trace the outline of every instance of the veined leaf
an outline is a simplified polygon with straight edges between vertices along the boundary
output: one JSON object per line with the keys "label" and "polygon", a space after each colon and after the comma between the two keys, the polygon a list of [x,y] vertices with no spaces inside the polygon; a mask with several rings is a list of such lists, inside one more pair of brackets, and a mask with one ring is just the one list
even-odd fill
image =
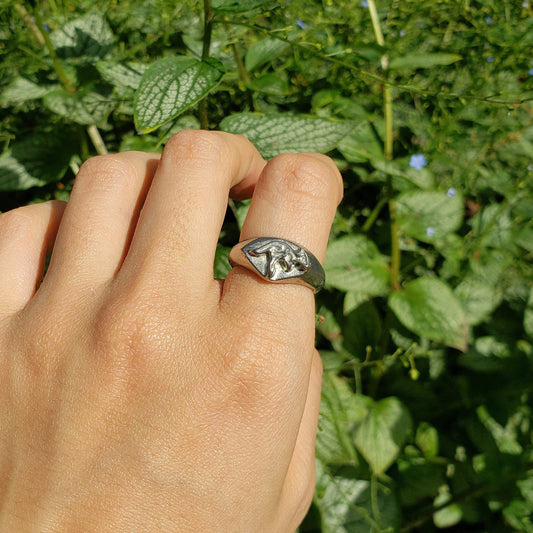
{"label": "veined leaf", "polygon": [[354,123],[350,121],[339,121],[307,116],[299,116],[280,114],[271,114],[263,115],[251,113],[242,113],[231,115],[222,120],[220,127],[223,131],[245,135],[266,159],[284,152],[326,152],[332,150],[340,141],[354,127]]}
{"label": "veined leaf", "polygon": [[154,63],[144,72],[136,95],[134,107],[134,119],[137,130],[144,133],[152,131],[176,117],[205,96],[218,84],[225,72],[221,62],[211,57],[201,61],[191,57],[175,56],[162,59]]}
{"label": "veined leaf", "polygon": [[62,58],[75,58],[79,60],[94,61],[95,58],[104,58],[112,49],[114,42],[114,36],[111,29],[100,13],[90,12],[85,15],[67,23],[61,28],[53,32],[50,36],[51,41],[58,56]]}
{"label": "veined leaf", "polygon": [[324,265],[327,285],[331,286],[344,291],[353,291],[375,296],[384,294],[388,291],[389,277],[389,272],[387,264],[374,243],[364,235],[349,235],[336,240],[329,244]]}
{"label": "veined leaf", "polygon": [[445,193],[417,191],[403,193],[397,197],[396,203],[398,224],[403,233],[424,242],[434,242],[459,228],[462,222],[464,209],[462,198],[457,194],[449,196]]}
{"label": "veined leaf", "polygon": [[26,101],[40,98],[53,91],[57,90],[60,86],[56,85],[39,85],[25,78],[19,77],[14,80],[9,86],[7,86],[0,96],[0,104],[5,105],[13,105],[20,104]]}
{"label": "veined leaf", "polygon": [[102,76],[104,80],[119,88],[137,89],[140,83],[143,73],[147,70],[148,66],[141,63],[135,63],[131,62],[122,64],[109,61],[99,61],[96,65],[96,67]]}
{"label": "veined leaf", "polygon": [[369,397],[357,395],[353,398],[364,407],[364,415],[357,421],[354,431],[354,441],[357,448],[369,464],[375,474],[380,474],[384,472],[392,465],[412,430],[412,422],[410,414],[406,407],[395,397],[386,398],[376,402]]}
{"label": "veined leaf", "polygon": [[442,53],[414,53],[392,59],[389,64],[389,69],[410,69],[429,68],[440,65],[449,65],[462,59],[462,56],[456,54]]}
{"label": "veined leaf", "polygon": [[419,278],[406,284],[402,290],[392,293],[389,298],[389,306],[403,325],[411,331],[423,337],[444,343],[449,346],[464,350],[467,344],[468,336],[468,330],[467,321],[464,310],[459,301],[449,286],[439,279],[427,278]]}
{"label": "veined leaf", "polygon": [[57,114],[78,124],[87,125],[98,124],[104,121],[112,110],[114,106],[114,102],[100,94],[93,92],[89,92],[71,93],[64,90],[58,90],[47,94],[44,98],[43,103],[48,109]]}

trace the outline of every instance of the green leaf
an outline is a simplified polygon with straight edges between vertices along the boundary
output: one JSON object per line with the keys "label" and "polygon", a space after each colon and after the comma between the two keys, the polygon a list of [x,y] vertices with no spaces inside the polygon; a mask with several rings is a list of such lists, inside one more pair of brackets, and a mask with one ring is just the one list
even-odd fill
{"label": "green leaf", "polygon": [[19,77],[14,80],[2,93],[0,97],[0,105],[15,105],[23,103],[26,101],[40,98],[53,91],[57,90],[60,86],[56,85],[39,85],[30,81],[25,78]]}
{"label": "green leaf", "polygon": [[254,42],[249,48],[245,56],[245,67],[248,72],[251,72],[278,57],[286,51],[289,47],[288,43],[280,40],[268,37],[264,39]]}
{"label": "green leaf", "polygon": [[448,285],[439,279],[427,278],[419,278],[406,284],[402,290],[392,293],[389,298],[389,306],[403,325],[411,331],[421,336],[462,350],[466,349],[468,337],[468,329],[466,315],[458,299]]}
{"label": "green leaf", "polygon": [[[376,480],[374,495],[369,481],[358,479],[355,471],[351,469],[345,469],[334,475],[318,460],[316,470],[317,476],[315,501],[320,511],[322,519],[322,533],[380,533],[397,531],[400,521],[400,515],[398,505],[393,491]],[[375,515],[376,510],[379,514]]]}
{"label": "green leaf", "polygon": [[134,119],[137,130],[144,133],[152,131],[176,117],[205,96],[217,86],[225,72],[222,62],[210,57],[200,62],[192,57],[174,56],[155,61],[143,74],[136,96],[134,106]]}
{"label": "green leaf", "polygon": [[26,190],[32,187],[40,186],[61,179],[68,167],[71,156],[76,152],[76,147],[72,142],[72,136],[67,133],[38,133],[29,135],[23,139],[12,144],[10,150],[0,155],[0,191]]}
{"label": "green leaf", "polygon": [[251,113],[241,113],[225,117],[220,124],[221,130],[246,136],[266,159],[284,152],[327,152],[335,148],[342,138],[353,129],[354,123],[350,121],[339,121],[309,116],[299,116],[284,114],[271,114],[263,115]]}
{"label": "green leaf", "polygon": [[472,275],[467,275],[455,289],[455,293],[461,302],[465,311],[468,322],[470,326],[476,325],[487,319],[500,303],[501,299],[501,295],[496,286],[488,284],[485,280]]}
{"label": "green leaf", "polygon": [[316,445],[316,453],[318,458],[327,464],[342,464],[350,462],[358,463],[357,454],[350,438],[350,432],[353,425],[353,421],[358,415],[353,412],[356,407],[353,401],[354,395],[346,381],[329,372],[324,372],[321,399]]}
{"label": "green leaf", "polygon": [[454,54],[444,53],[413,53],[392,59],[389,64],[389,69],[393,70],[398,69],[412,69],[429,68],[441,65],[448,65],[461,60],[462,56]]}
{"label": "green leaf", "polygon": [[510,502],[503,510],[503,515],[507,523],[518,532],[523,533],[533,533],[533,503],[515,499]]}
{"label": "green leaf", "polygon": [[212,8],[215,12],[224,13],[237,13],[249,11],[262,7],[269,7],[277,3],[273,0],[212,0]]}
{"label": "green leaf", "polygon": [[221,245],[217,245],[215,256],[214,269],[214,277],[220,279],[225,279],[231,268],[229,261],[229,256],[230,248]]}
{"label": "green leaf", "polygon": [[327,285],[345,291],[350,291],[373,296],[386,294],[389,286],[389,270],[386,262],[373,242],[364,235],[348,235],[333,241],[328,245],[324,266]]}
{"label": "green leaf", "polygon": [[267,73],[253,80],[253,81],[246,85],[249,89],[257,93],[267,94],[275,96],[283,96],[289,93],[289,89],[288,82],[283,75],[282,77],[276,73]]}
{"label": "green leaf", "polygon": [[46,95],[43,101],[44,105],[51,111],[69,120],[78,124],[85,125],[99,124],[104,122],[114,106],[114,102],[108,98],[96,92],[87,92],[71,93],[64,90],[57,90]]}
{"label": "green leaf", "polygon": [[[446,528],[451,527],[462,521],[463,513],[460,505],[456,503],[449,503],[451,504],[440,509],[434,513],[433,518],[434,524],[439,528]],[[442,506],[451,500],[452,496],[449,492],[442,492],[435,498],[433,503],[434,507],[438,507]]]}
{"label": "green leaf", "polygon": [[147,70],[148,66],[144,64],[131,62],[121,64],[110,61],[100,61],[95,65],[104,80],[118,88],[125,89],[131,89],[136,90],[140,83],[143,73]]}
{"label": "green leaf", "polygon": [[364,162],[371,160],[379,160],[383,158],[383,148],[381,140],[375,130],[369,122],[365,121],[356,127],[351,134],[343,138],[339,145],[339,150],[347,161],[355,163]]}
{"label": "green leaf", "polygon": [[369,464],[372,470],[376,474],[384,473],[394,462],[412,430],[412,422],[410,414],[406,407],[395,397],[386,398],[376,402],[368,397],[358,395],[354,398],[360,405],[361,410],[364,414],[356,423],[354,431],[354,441],[357,448]]}
{"label": "green leaf", "polygon": [[438,455],[439,445],[439,437],[437,429],[426,422],[421,422],[416,431],[415,442],[420,449],[424,454],[425,457],[434,457]]}
{"label": "green leaf", "polygon": [[114,36],[112,31],[103,17],[98,13],[94,12],[90,12],[83,16],[66,23],[61,29],[57,30],[50,34],[50,38],[57,55],[61,58],[75,58],[79,61],[86,62],[91,62],[95,59],[104,58],[111,50],[114,44]]}
{"label": "green leaf", "polygon": [[444,193],[434,192],[414,191],[399,195],[396,202],[398,224],[403,234],[413,237],[424,242],[434,242],[457,230],[462,223],[464,207],[462,198],[457,194],[451,197]]}

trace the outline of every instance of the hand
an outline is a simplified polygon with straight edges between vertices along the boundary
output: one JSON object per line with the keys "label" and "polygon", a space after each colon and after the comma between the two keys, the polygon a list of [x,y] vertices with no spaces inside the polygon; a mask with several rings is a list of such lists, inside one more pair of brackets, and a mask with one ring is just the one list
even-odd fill
{"label": "hand", "polygon": [[[342,190],[339,172],[329,158],[317,154],[281,155],[266,163],[245,138],[217,132],[184,131],[171,138],[162,155],[133,152],[96,157],[81,166],[68,206],[55,201],[25,207],[0,215],[0,532],[168,531],[231,532],[289,532],[298,527],[311,501],[314,484],[314,446],[320,398],[321,363],[314,346],[314,300],[312,290],[303,286],[267,283],[241,266],[233,268],[225,281],[213,279],[214,254],[229,195],[238,199],[254,194],[240,240],[261,236],[283,237],[303,245],[323,261],[330,227]],[[53,248],[52,260],[41,285],[46,254]]]}

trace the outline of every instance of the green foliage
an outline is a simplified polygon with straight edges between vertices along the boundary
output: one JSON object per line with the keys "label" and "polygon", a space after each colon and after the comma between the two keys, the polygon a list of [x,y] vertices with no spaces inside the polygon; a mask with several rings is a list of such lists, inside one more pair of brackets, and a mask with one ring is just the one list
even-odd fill
{"label": "green foliage", "polygon": [[[0,209],[53,198],[67,199],[79,165],[93,154],[129,149],[158,151],[174,132],[203,125],[248,136],[267,158],[288,150],[329,152],[344,175],[346,194],[335,221],[325,262],[327,288],[317,297],[317,342],[325,367],[317,444],[317,485],[314,504],[299,531],[340,533],[431,532],[450,527],[450,531],[531,532],[533,508],[532,377],[533,365],[533,59],[533,6],[531,2],[367,0],[371,9],[351,0],[213,0],[206,25],[200,2],[160,0],[68,0],[31,4],[7,0],[0,5]],[[215,259],[215,276],[224,277],[229,270],[228,252],[237,237],[250,202],[234,202],[228,214]]]}

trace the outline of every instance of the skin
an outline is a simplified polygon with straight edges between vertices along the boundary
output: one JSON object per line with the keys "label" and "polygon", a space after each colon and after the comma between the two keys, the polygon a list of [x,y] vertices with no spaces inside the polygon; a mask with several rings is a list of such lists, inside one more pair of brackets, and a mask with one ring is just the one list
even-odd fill
{"label": "skin", "polygon": [[[321,363],[314,346],[314,296],[309,287],[268,284],[242,267],[233,268],[225,281],[213,279],[213,260],[228,198],[254,197],[240,240],[263,236],[283,237],[304,246],[323,261],[332,219],[342,195],[342,181],[333,161],[319,154],[283,154],[266,163],[246,138],[218,132],[181,131],[168,142],[162,155],[133,152],[91,158],[81,167],[69,203],[49,202],[20,208],[0,215],[0,532],[166,531],[193,532],[292,532],[298,527],[311,502],[314,485],[314,448],[320,399]],[[53,249],[51,263],[43,280],[45,257]]]}

